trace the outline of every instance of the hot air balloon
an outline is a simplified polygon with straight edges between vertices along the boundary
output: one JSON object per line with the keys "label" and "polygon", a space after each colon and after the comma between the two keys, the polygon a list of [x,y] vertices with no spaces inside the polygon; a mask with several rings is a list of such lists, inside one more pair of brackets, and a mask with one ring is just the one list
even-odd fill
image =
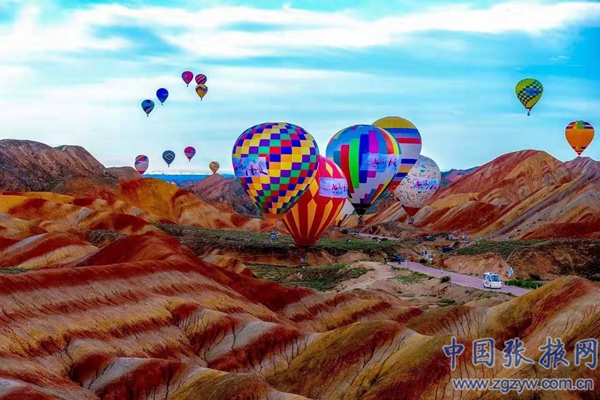
{"label": "hot air balloon", "polygon": [[220,166],[219,162],[215,161],[213,161],[209,163],[209,168],[212,172],[214,175],[219,170]]}
{"label": "hot air balloon", "polygon": [[529,116],[533,107],[534,107],[541,98],[543,93],[543,85],[537,80],[532,78],[528,78],[520,81],[516,84],[515,92],[519,100],[522,104],[528,111],[527,115]]}
{"label": "hot air balloon", "polygon": [[566,138],[570,145],[579,157],[583,152],[589,145],[592,141],[594,137],[595,131],[593,127],[590,123],[583,121],[574,121],[569,124],[566,128],[565,133]]}
{"label": "hot air balloon", "polygon": [[347,182],[340,168],[331,160],[319,155],[317,173],[308,188],[285,215],[282,221],[297,245],[305,248],[316,243],[340,212],[347,197]]}
{"label": "hot air balloon", "polygon": [[340,228],[345,221],[346,221],[355,210],[354,207],[350,201],[346,198],[346,199],[342,208],[340,212],[336,218],[335,218],[333,223],[335,227]]}
{"label": "hot air balloon", "polygon": [[153,110],[155,105],[153,101],[149,99],[145,99],[141,104],[141,106],[144,111],[147,115],[149,118],[149,115],[152,111]]}
{"label": "hot air balloon", "polygon": [[143,155],[138,155],[135,159],[134,167],[139,174],[142,175],[145,173],[148,168],[149,164],[149,160],[147,156]]}
{"label": "hot air balloon", "polygon": [[441,173],[437,164],[431,159],[421,155],[409,173],[395,190],[396,197],[406,212],[412,218],[425,205],[438,189],[441,181]]}
{"label": "hot air balloon", "polygon": [[198,84],[196,87],[196,91],[197,95],[201,98],[201,101],[205,95],[206,95],[208,91],[208,87],[204,84]]}
{"label": "hot air balloon", "polygon": [[194,156],[196,153],[195,147],[189,146],[184,149],[184,153],[185,155],[191,163],[191,160]]}
{"label": "hot air balloon", "polygon": [[400,148],[401,160],[400,167],[394,178],[387,189],[393,191],[407,174],[416,162],[420,154],[422,146],[422,141],[420,133],[413,123],[401,117],[386,117],[375,121],[372,125],[382,128],[392,135],[398,143]]}
{"label": "hot air balloon", "polygon": [[170,167],[170,164],[174,161],[175,157],[175,153],[174,152],[170,150],[167,150],[163,152],[162,156],[163,160],[167,163],[168,167]]}
{"label": "hot air balloon", "polygon": [[189,86],[189,84],[194,78],[194,74],[190,71],[184,71],[181,76],[182,76],[183,81],[186,83],[186,86]]}
{"label": "hot air balloon", "polygon": [[207,77],[203,74],[197,74],[195,78],[195,82],[198,84],[205,84],[207,81]]}
{"label": "hot air balloon", "polygon": [[319,152],[317,144],[312,136],[301,127],[283,122],[270,122],[253,126],[242,133],[236,141],[232,150],[232,161],[235,174],[247,195],[267,219],[278,219],[282,218],[309,186],[317,172],[317,156]]}
{"label": "hot air balloon", "polygon": [[359,225],[363,225],[362,217],[374,201],[383,193],[398,171],[400,164],[400,150],[397,142],[394,137],[381,128],[370,125],[356,125],[343,129],[334,135],[328,144],[326,152],[327,156],[340,166],[348,182],[349,198],[359,216]]}
{"label": "hot air balloon", "polygon": [[162,106],[168,97],[169,95],[169,94],[166,88],[161,88],[157,90],[156,95],[158,99],[161,103]]}

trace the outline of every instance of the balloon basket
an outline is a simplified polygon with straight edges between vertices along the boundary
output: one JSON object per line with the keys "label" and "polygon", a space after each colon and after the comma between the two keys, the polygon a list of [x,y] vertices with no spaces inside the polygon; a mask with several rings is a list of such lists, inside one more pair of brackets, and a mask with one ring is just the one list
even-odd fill
{"label": "balloon basket", "polygon": [[361,215],[362,216],[359,216],[358,225],[361,229],[362,228],[365,226],[364,217]]}

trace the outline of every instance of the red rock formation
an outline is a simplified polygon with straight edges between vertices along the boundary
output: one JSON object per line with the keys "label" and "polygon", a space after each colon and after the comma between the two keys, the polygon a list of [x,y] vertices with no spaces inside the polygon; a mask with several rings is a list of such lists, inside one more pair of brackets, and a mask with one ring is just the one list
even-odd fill
{"label": "red rock formation", "polygon": [[54,148],[38,142],[23,140],[4,139],[0,141],[0,186],[1,190],[34,191],[59,191],[67,179],[75,177],[92,179],[105,184],[115,185],[119,179],[127,178],[132,180],[138,175],[133,168],[125,167],[114,169],[107,169],[87,151],[79,146],[62,146]]}
{"label": "red rock formation", "polygon": [[[600,236],[600,185],[599,164],[589,159],[578,159],[564,164],[544,152],[528,150],[504,155],[466,175],[438,191],[431,200],[415,217],[414,227],[425,229],[434,232],[463,232],[479,235],[519,238],[594,237]],[[393,220],[400,222],[406,221],[406,216],[398,203],[385,209],[366,220],[370,226]]]}

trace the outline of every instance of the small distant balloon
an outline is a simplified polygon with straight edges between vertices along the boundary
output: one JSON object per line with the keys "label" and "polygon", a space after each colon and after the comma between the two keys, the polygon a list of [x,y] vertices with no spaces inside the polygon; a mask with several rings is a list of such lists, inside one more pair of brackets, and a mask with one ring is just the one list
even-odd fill
{"label": "small distant balloon", "polygon": [[164,88],[161,88],[157,90],[156,95],[158,99],[161,103],[161,106],[166,101],[169,95],[168,91]]}
{"label": "small distant balloon", "polygon": [[213,174],[216,174],[220,167],[220,163],[216,161],[213,161],[209,163],[209,168]]}
{"label": "small distant balloon", "polygon": [[139,174],[142,175],[145,173],[148,168],[149,164],[149,160],[147,156],[143,155],[140,155],[135,158],[134,167]]}
{"label": "small distant balloon", "polygon": [[519,100],[522,104],[528,111],[527,115],[529,116],[533,107],[536,105],[541,98],[543,93],[543,85],[537,80],[532,78],[528,78],[522,80],[518,82],[515,88],[515,92]]}
{"label": "small distant balloon", "polygon": [[197,94],[201,99],[202,100],[205,95],[206,95],[208,91],[208,87],[204,84],[198,84],[195,89]]}
{"label": "small distant balloon", "polygon": [[194,156],[196,154],[196,150],[194,147],[190,146],[189,146],[184,149],[184,153],[185,155],[191,163],[191,160]]}
{"label": "small distant balloon", "polygon": [[141,106],[143,110],[147,115],[149,118],[149,115],[152,111],[154,108],[155,104],[152,100],[148,99],[145,99],[141,104]]}
{"label": "small distant balloon", "polygon": [[197,74],[195,78],[195,82],[198,84],[205,84],[207,82],[207,78],[206,75],[202,74]]}
{"label": "small distant balloon", "polygon": [[593,140],[595,132],[594,127],[588,122],[579,120],[572,122],[566,127],[565,131],[565,135],[567,140],[569,144],[577,154],[579,157]]}
{"label": "small distant balloon", "polygon": [[174,161],[175,157],[175,153],[171,150],[166,150],[168,151],[163,152],[162,156],[163,160],[167,163],[168,167],[170,167],[170,164]]}
{"label": "small distant balloon", "polygon": [[182,74],[182,78],[183,80],[186,84],[186,86],[190,86],[189,85],[194,78],[194,74],[190,71],[184,71]]}

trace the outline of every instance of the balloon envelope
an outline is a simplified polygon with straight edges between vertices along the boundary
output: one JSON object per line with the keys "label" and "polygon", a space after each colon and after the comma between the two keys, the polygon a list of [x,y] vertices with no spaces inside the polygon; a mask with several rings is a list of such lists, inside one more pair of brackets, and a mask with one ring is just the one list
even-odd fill
{"label": "balloon envelope", "polygon": [[213,161],[209,163],[209,168],[214,175],[218,170],[219,170],[220,166],[219,162],[215,161]]}
{"label": "balloon envelope", "polygon": [[515,92],[519,100],[522,104],[528,111],[528,116],[532,109],[537,103],[541,99],[543,92],[543,85],[537,80],[532,78],[528,78],[522,80],[518,82],[515,88]]}
{"label": "balloon envelope", "polygon": [[153,101],[149,99],[145,99],[141,104],[141,106],[145,113],[146,113],[148,117],[150,113],[153,110],[155,105]]}
{"label": "balloon envelope", "polygon": [[191,161],[191,160],[194,156],[196,154],[196,150],[194,147],[190,146],[189,146],[184,149],[184,153],[187,158]]}
{"label": "balloon envelope", "polygon": [[332,159],[342,170],[348,182],[349,198],[358,215],[362,216],[376,199],[383,193],[398,171],[400,164],[400,150],[397,142],[394,137],[381,128],[370,125],[356,125],[343,129],[334,135],[328,144],[326,152],[328,158]]}
{"label": "balloon envelope", "polygon": [[159,90],[158,88],[156,95],[158,99],[161,103],[162,104],[165,102],[169,95],[168,91],[164,88],[160,88]]}
{"label": "balloon envelope", "polygon": [[317,144],[313,137],[301,127],[283,122],[269,122],[250,127],[239,136],[232,149],[232,161],[234,172],[242,187],[251,200],[263,214],[265,218],[276,219],[282,218],[306,190],[314,178],[317,170],[317,156],[319,152]]}
{"label": "balloon envelope", "polygon": [[346,198],[343,206],[340,212],[333,222],[334,226],[339,228],[350,216],[355,210],[354,207],[348,199]]}
{"label": "balloon envelope", "polygon": [[197,95],[201,98],[201,101],[206,94],[207,94],[208,88],[206,85],[202,84],[198,84],[196,87],[196,91]]}
{"label": "balloon envelope", "polygon": [[400,148],[401,162],[399,170],[388,187],[388,190],[394,190],[400,183],[408,173],[416,162],[420,154],[422,146],[422,141],[420,133],[413,123],[403,118],[394,116],[382,118],[374,122],[372,125],[382,128],[392,135],[398,143]]}
{"label": "balloon envelope", "polygon": [[411,170],[395,190],[395,195],[401,203],[405,211],[412,217],[425,205],[437,190],[441,182],[441,172],[437,164],[431,159],[421,155]]}
{"label": "balloon envelope", "polygon": [[169,150],[165,151],[164,151],[162,155],[163,160],[167,163],[168,167],[173,162],[175,158],[175,154],[173,151]]}
{"label": "balloon envelope", "polygon": [[185,83],[189,86],[189,84],[194,78],[194,74],[190,71],[184,71],[182,74],[182,78]]}
{"label": "balloon envelope", "polygon": [[592,141],[594,137],[595,131],[593,127],[590,123],[583,121],[574,121],[567,126],[565,132],[566,138],[570,145],[579,157]]}
{"label": "balloon envelope", "polygon": [[318,156],[318,168],[315,176],[308,188],[291,209],[285,215],[282,221],[285,226],[298,246],[311,246],[316,243],[340,212],[347,198],[347,182],[340,168],[332,161],[322,156]]}
{"label": "balloon envelope", "polygon": [[134,167],[139,174],[142,175],[145,173],[148,168],[149,164],[149,160],[147,156],[143,155],[138,155],[135,159]]}
{"label": "balloon envelope", "polygon": [[195,78],[195,82],[198,84],[205,84],[207,81],[207,77],[203,74],[197,74]]}

